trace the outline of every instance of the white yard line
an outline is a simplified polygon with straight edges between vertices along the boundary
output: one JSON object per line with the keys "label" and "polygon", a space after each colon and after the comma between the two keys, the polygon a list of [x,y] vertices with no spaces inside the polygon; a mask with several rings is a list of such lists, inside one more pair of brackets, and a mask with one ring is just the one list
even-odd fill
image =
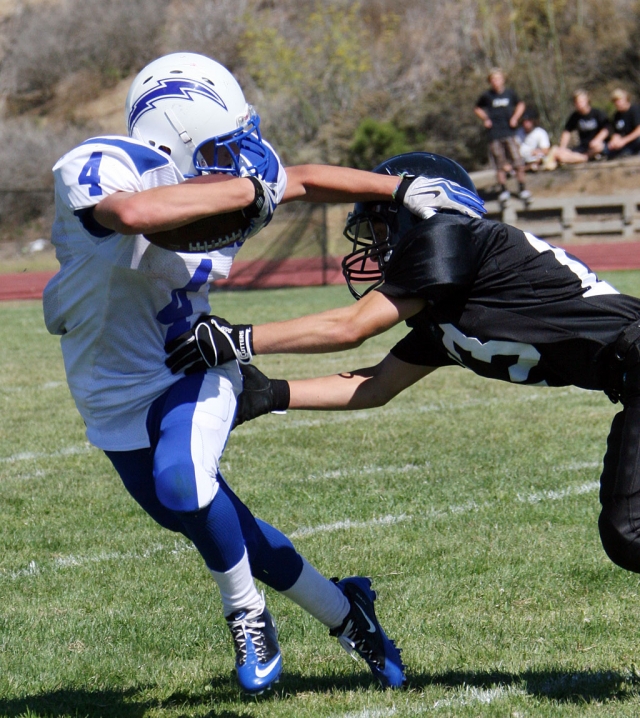
{"label": "white yard line", "polygon": [[435,701],[432,707],[433,711],[443,708],[449,708],[459,706],[468,706],[477,704],[488,705],[500,700],[517,696],[528,696],[527,691],[519,687],[498,685],[494,687],[486,689],[472,686],[465,686],[453,696]]}
{"label": "white yard line", "polygon": [[[155,555],[163,553],[176,555],[195,550],[191,544],[177,540],[172,545],[156,544],[142,551],[122,552],[103,552],[93,555],[60,557],[42,562],[31,561],[26,567],[15,570],[0,570],[0,579],[13,580],[28,577],[36,577],[42,574],[55,572],[65,569],[112,561],[130,561],[145,560]],[[436,509],[417,515],[402,514],[398,515],[389,515],[358,521],[348,519],[329,524],[322,524],[311,527],[301,527],[289,534],[291,538],[301,539],[317,534],[389,526],[414,520],[440,520],[447,517],[454,517],[471,513],[486,509],[494,509],[495,503],[490,501],[479,503],[471,501],[460,505],[451,505],[443,509]],[[516,495],[515,500],[521,503],[535,504],[547,501],[555,501],[598,491],[599,483],[594,481],[573,486],[568,486],[560,490],[539,492],[525,495]]]}
{"label": "white yard line", "polygon": [[25,461],[45,459],[52,459],[74,455],[90,453],[98,450],[87,443],[80,446],[71,446],[52,452],[25,452],[16,454],[6,457],[0,457],[0,464],[10,464]]}
{"label": "white yard line", "polygon": [[[444,509],[434,509],[418,515],[401,514],[396,516],[392,515],[361,521],[344,520],[329,524],[323,524],[312,527],[301,527],[290,534],[290,538],[301,538],[320,533],[331,533],[344,530],[369,528],[381,525],[390,525],[413,520],[438,519],[448,516],[457,516],[472,513],[486,509],[493,509],[495,506],[494,502],[489,501],[478,503],[474,501],[470,501],[463,504],[451,505]],[[554,501],[598,491],[600,482],[595,481],[573,486],[568,486],[563,489],[538,492],[525,495],[521,494],[516,495],[516,500],[521,503],[536,504],[545,501]]]}
{"label": "white yard line", "polygon": [[329,533],[342,530],[368,528],[373,526],[390,525],[410,520],[414,517],[402,514],[397,516],[390,515],[363,521],[356,521],[348,520],[340,521],[330,524],[323,524],[313,527],[303,527],[292,532],[289,536],[292,538],[298,538],[319,533]]}
{"label": "white yard line", "polygon": [[354,476],[392,473],[393,474],[401,474],[412,473],[418,471],[422,471],[429,468],[430,464],[426,462],[422,464],[407,464],[400,466],[379,466],[375,465],[332,470],[325,471],[317,474],[310,474],[299,479],[300,482],[315,482],[340,479],[348,478]]}
{"label": "white yard line", "polygon": [[505,699],[531,697],[539,694],[551,694],[562,688],[579,685],[584,686],[591,684],[596,685],[603,681],[622,681],[632,684],[636,677],[627,671],[619,673],[594,672],[589,680],[582,674],[567,674],[545,684],[540,691],[528,691],[520,686],[499,684],[490,688],[483,688],[467,685],[447,691],[448,696],[429,703],[419,694],[414,694],[412,698],[389,707],[379,708],[365,708],[359,711],[335,714],[331,718],[391,718],[398,715],[405,716],[418,716],[437,712],[442,709],[450,709],[478,705],[490,705]]}
{"label": "white yard line", "polygon": [[[524,697],[530,694],[520,687],[499,685],[491,688],[480,688],[466,685],[454,691],[449,697],[437,700],[432,703],[413,703],[407,700],[405,703],[383,708],[367,708],[357,711],[339,714],[334,714],[333,718],[390,718],[397,715],[408,716],[416,716],[434,712],[442,709],[476,705],[489,705],[504,699],[516,697]],[[419,696],[414,697],[420,701]]]}
{"label": "white yard line", "polygon": [[397,714],[398,710],[395,706],[387,708],[370,709],[366,708],[359,711],[340,714],[335,714],[333,718],[388,718]]}
{"label": "white yard line", "polygon": [[25,577],[34,577],[47,573],[54,573],[63,569],[115,561],[145,560],[157,554],[178,555],[187,552],[195,551],[195,547],[191,543],[176,541],[173,545],[156,544],[143,551],[135,552],[102,552],[95,555],[83,556],[72,555],[63,557],[59,557],[45,563],[30,562],[27,567],[13,571],[0,571],[0,577],[7,579],[17,579]]}

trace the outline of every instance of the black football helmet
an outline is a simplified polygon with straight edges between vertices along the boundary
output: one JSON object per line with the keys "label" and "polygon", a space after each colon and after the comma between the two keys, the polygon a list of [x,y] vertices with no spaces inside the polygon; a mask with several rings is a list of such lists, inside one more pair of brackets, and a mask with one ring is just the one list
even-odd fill
{"label": "black football helmet", "polygon": [[[357,300],[384,282],[384,267],[389,260],[394,246],[411,228],[423,220],[398,203],[390,202],[357,202],[348,216],[343,233],[353,246],[353,250],[342,260],[342,271],[351,293]],[[411,152],[392,157],[375,168],[373,172],[381,174],[418,176],[422,175],[431,178],[442,178],[453,181],[477,194],[477,190],[468,173],[455,161],[440,155],[424,152]],[[366,283],[367,287],[361,292],[355,287],[355,283]]]}

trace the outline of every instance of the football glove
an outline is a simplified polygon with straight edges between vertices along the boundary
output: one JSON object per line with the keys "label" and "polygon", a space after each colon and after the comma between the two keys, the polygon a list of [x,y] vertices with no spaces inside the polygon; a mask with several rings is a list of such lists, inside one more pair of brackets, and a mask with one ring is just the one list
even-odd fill
{"label": "football glove", "polygon": [[164,348],[168,355],[164,362],[174,375],[183,370],[185,374],[190,374],[223,364],[229,361],[236,360],[243,364],[249,363],[253,357],[252,338],[252,325],[233,325],[220,317],[209,315],[204,315],[199,318],[191,329],[167,343]]}
{"label": "football glove", "polygon": [[409,175],[404,175],[394,194],[394,200],[404,205],[408,210],[424,219],[428,219],[437,211],[443,209],[454,210],[471,217],[480,218],[486,211],[483,201],[476,193],[452,181],[441,178],[431,178],[423,176],[416,177]]}
{"label": "football glove", "polygon": [[238,397],[234,428],[259,416],[275,411],[284,411],[289,408],[290,398],[290,392],[289,383],[285,380],[270,379],[253,365],[242,365],[241,369],[243,376],[243,390]]}

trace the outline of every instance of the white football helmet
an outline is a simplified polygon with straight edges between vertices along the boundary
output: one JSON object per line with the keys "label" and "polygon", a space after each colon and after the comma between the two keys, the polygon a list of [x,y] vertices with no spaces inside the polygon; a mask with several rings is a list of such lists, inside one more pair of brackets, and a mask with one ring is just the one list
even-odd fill
{"label": "white football helmet", "polygon": [[269,162],[269,153],[262,141],[259,127],[260,119],[252,106],[247,103],[239,85],[231,73],[219,63],[203,55],[192,53],[174,53],[159,58],[147,65],[134,79],[126,98],[125,115],[129,135],[168,153],[185,177],[212,172],[222,172],[237,175],[262,174]]}

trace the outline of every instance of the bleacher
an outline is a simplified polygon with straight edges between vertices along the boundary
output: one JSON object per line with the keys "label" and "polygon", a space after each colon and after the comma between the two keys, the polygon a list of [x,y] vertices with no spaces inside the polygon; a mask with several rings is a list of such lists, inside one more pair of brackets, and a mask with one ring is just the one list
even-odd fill
{"label": "bleacher", "polygon": [[491,170],[472,173],[473,180],[486,202],[488,217],[511,224],[545,239],[562,245],[598,242],[640,241],[640,157],[635,157],[609,162],[588,163],[581,165],[568,166],[549,172],[528,173],[527,186],[533,193],[532,200],[526,205],[514,196],[502,207],[496,198],[495,173]]}

